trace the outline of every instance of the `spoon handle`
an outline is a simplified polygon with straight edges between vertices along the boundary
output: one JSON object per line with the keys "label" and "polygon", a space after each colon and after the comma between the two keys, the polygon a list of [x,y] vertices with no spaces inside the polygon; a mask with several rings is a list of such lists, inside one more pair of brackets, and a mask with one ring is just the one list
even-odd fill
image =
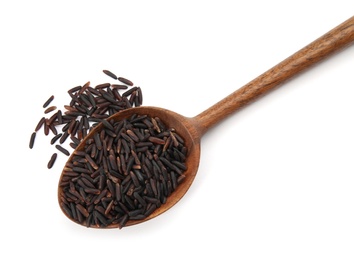
{"label": "spoon handle", "polygon": [[347,46],[354,41],[354,15],[347,20],[289,57],[256,78],[220,101],[193,118],[196,122],[199,132],[201,136],[210,128],[218,123],[231,114],[237,111],[253,101],[269,92],[294,76],[339,50]]}

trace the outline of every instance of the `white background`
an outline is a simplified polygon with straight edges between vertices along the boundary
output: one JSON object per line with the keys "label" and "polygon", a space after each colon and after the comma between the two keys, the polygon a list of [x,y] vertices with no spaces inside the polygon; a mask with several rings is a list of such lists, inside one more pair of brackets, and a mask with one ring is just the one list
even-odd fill
{"label": "white background", "polygon": [[354,249],[354,45],[289,82],[277,90],[232,116],[211,130],[202,138],[200,166],[195,182],[182,200],[168,212],[143,224],[122,229],[103,230],[89,229],[73,223],[62,214],[57,202],[57,185],[66,157],[59,153],[59,159],[50,171],[46,167],[50,155],[57,150],[48,143],[52,136],[46,137],[40,131],[33,150],[28,149],[29,137],[43,114],[42,104],[51,94],[56,96],[52,104],[61,108],[69,102],[68,89],[91,80],[92,85],[111,81],[101,70],[108,69],[120,76],[127,77],[143,88],[144,104],[167,108],[186,116],[196,115],[304,46],[353,15],[354,3],[348,0],[326,1],[175,1],[1,1],[0,6],[0,78],[2,119],[1,136],[1,242],[0,259],[206,259],[340,259],[354,259]]}

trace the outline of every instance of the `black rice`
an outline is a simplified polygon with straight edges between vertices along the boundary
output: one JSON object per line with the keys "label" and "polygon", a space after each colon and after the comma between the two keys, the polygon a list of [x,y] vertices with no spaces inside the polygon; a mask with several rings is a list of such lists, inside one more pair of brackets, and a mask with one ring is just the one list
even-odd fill
{"label": "black rice", "polygon": [[56,135],[51,139],[51,143],[52,145],[64,134],[60,133]]}
{"label": "black rice", "polygon": [[55,110],[56,109],[58,108],[55,106],[50,106],[52,107],[48,107],[44,112],[46,114],[51,112]]}
{"label": "black rice", "polygon": [[43,108],[45,108],[53,101],[54,97],[54,95],[53,95],[43,104]]}
{"label": "black rice", "polygon": [[127,89],[128,87],[129,86],[118,84],[112,84],[111,87],[115,89]]}
{"label": "black rice", "polygon": [[134,85],[133,82],[123,77],[119,77],[118,80],[123,83],[129,86],[133,86]]}
{"label": "black rice", "polygon": [[96,84],[95,89],[101,89],[110,87],[112,85],[109,83],[103,83],[101,84],[97,85]]}
{"label": "black rice", "polygon": [[36,132],[33,132],[31,135],[29,144],[29,148],[32,149],[34,145],[34,143],[36,136]]}
{"label": "black rice", "polygon": [[36,132],[40,129],[45,122],[45,119],[47,118],[43,117],[39,120],[39,121],[35,129]]}
{"label": "black rice", "polygon": [[[65,181],[61,179],[60,195],[64,200],[62,208],[69,218],[78,223],[88,227],[96,227],[103,228],[113,226],[124,227],[129,220],[143,219],[149,216],[158,208],[165,203],[170,195],[185,178],[184,173],[186,169],[185,160],[187,151],[183,141],[173,128],[166,127],[159,118],[152,118],[146,115],[135,115],[127,119],[117,122],[112,120],[104,121],[99,132],[95,133],[92,138],[86,140],[85,146],[80,151],[76,150],[72,160],[67,163],[63,174]],[[108,136],[107,131],[113,131],[116,137]],[[107,140],[113,140],[108,149]],[[78,207],[81,217],[77,214]],[[75,205],[74,210],[70,205]],[[143,124],[136,124],[143,121]]]}
{"label": "black rice", "polygon": [[114,79],[117,80],[118,78],[115,74],[108,70],[103,70],[104,73]]}
{"label": "black rice", "polygon": [[[70,97],[67,105],[65,105],[63,110],[58,109],[58,111],[49,117],[42,117],[37,124],[34,132],[38,132],[44,125],[44,135],[54,134],[50,142],[53,146],[59,139],[60,144],[64,144],[69,137],[71,138],[70,147],[75,149],[91,130],[99,123],[115,113],[128,108],[141,105],[142,96],[141,89],[136,87],[128,88],[133,85],[131,81],[120,77],[122,84],[114,84],[107,83],[99,84],[94,87],[91,86],[91,82],[87,81],[83,86],[79,85],[72,88],[67,91]],[[106,149],[111,148],[116,135],[111,127],[107,126],[107,133],[111,138],[106,140],[104,144]],[[55,106],[48,107],[54,98],[53,94],[43,105],[45,115],[58,108]],[[89,154],[102,157],[102,154],[97,152],[101,147],[99,142],[97,146]],[[116,75],[108,70],[103,70],[105,74],[116,80],[119,78]],[[32,134],[30,144],[31,149],[34,143],[35,134]],[[126,93],[119,93],[123,90],[127,90]],[[70,153],[67,149],[65,154]]]}
{"label": "black rice", "polygon": [[69,156],[70,155],[69,151],[62,147],[63,146],[58,145],[54,146],[60,151],[66,155]]}
{"label": "black rice", "polygon": [[47,165],[48,169],[51,169],[53,166],[55,162],[57,157],[57,153],[54,153],[51,157]]}

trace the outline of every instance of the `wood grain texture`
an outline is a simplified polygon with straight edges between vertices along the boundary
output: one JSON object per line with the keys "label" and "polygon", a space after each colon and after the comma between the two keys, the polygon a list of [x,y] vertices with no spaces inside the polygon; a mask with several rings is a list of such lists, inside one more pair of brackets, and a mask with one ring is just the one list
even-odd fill
{"label": "wood grain texture", "polygon": [[193,118],[199,125],[200,134],[203,135],[207,130],[221,121],[228,116],[273,90],[294,76],[302,72],[310,67],[349,45],[354,41],[354,16],[353,16],[327,33],[292,55],[267,71],[214,105]]}

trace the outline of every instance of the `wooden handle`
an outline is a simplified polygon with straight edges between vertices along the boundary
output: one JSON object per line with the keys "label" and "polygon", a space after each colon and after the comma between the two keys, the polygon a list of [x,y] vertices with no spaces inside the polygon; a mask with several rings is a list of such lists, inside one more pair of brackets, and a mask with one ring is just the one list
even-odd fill
{"label": "wooden handle", "polygon": [[231,114],[237,111],[253,101],[274,89],[289,79],[332,54],[347,46],[354,41],[354,16],[341,24],[286,59],[253,80],[214,105],[193,118],[196,122],[201,136],[210,128]]}

